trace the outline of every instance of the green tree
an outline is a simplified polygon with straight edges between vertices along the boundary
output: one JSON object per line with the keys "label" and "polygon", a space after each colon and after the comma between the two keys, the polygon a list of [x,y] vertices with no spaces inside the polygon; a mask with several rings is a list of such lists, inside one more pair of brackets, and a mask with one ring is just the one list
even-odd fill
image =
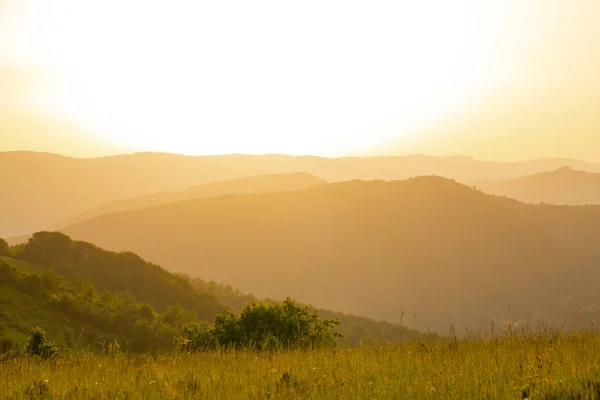
{"label": "green tree", "polygon": [[36,356],[40,356],[43,358],[47,358],[53,356],[56,352],[56,346],[52,342],[48,341],[46,337],[46,332],[42,329],[37,327],[32,330],[28,339],[26,350],[29,355]]}
{"label": "green tree", "polygon": [[53,265],[57,263],[68,254],[72,246],[72,242],[70,238],[62,233],[58,232],[37,232],[30,238],[21,255],[21,258],[26,260],[44,265]]}
{"label": "green tree", "polygon": [[10,247],[8,244],[4,239],[0,238],[0,257],[5,256],[9,256],[10,254]]}
{"label": "green tree", "polygon": [[14,284],[17,280],[18,273],[16,269],[12,267],[5,262],[1,260],[0,261],[0,283],[3,283]]}

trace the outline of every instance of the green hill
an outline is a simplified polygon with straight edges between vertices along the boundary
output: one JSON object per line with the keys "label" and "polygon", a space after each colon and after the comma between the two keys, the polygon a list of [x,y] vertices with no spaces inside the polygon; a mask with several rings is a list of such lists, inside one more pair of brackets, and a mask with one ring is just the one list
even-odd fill
{"label": "green hill", "polygon": [[82,347],[104,350],[116,340],[121,344],[124,350],[145,351],[171,348],[175,336],[181,334],[183,323],[197,320],[194,312],[187,311],[178,306],[169,307],[159,314],[150,305],[136,301],[134,297],[125,293],[119,294],[105,290],[99,293],[91,282],[80,280],[73,283],[53,271],[39,272],[22,270],[0,260],[0,340],[23,345],[31,329],[35,327],[42,327],[59,346],[66,348]]}
{"label": "green hill", "polygon": [[[55,232],[38,232],[25,244],[12,247],[8,256],[0,257],[0,337],[9,337],[12,341],[23,344],[31,328],[39,326],[47,330],[51,339],[66,347],[82,346],[103,349],[115,339],[127,349],[137,351],[157,350],[171,347],[175,336],[182,334],[183,323],[200,320],[209,321],[227,306],[238,312],[247,305],[259,299],[251,295],[245,295],[231,287],[179,274],[173,274],[130,253],[116,253],[103,250],[89,243],[74,241],[63,234]],[[363,340],[398,342],[410,338],[420,338],[421,334],[405,326],[380,322],[367,318],[322,310],[322,317],[336,317],[342,320],[338,330],[346,336],[344,343],[354,345]]]}
{"label": "green hill", "polygon": [[320,186],[303,191],[257,195],[239,195],[189,201],[99,217],[63,229],[69,235],[117,250],[131,250],[172,270],[223,282],[260,297],[283,298],[290,295],[302,303],[397,322],[404,311],[410,316],[417,309],[417,327],[446,333],[452,324],[458,329],[489,327],[492,321],[500,325],[511,316],[522,322],[539,319],[558,324],[573,321],[572,310],[564,307],[565,298],[596,290],[600,272],[600,207],[578,207],[530,205],[484,193],[443,178],[422,177],[403,181],[354,181]]}

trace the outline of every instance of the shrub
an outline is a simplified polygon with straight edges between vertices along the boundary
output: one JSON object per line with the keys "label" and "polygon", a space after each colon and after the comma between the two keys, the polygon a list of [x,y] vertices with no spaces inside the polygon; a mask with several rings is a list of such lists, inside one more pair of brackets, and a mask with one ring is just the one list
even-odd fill
{"label": "shrub", "polygon": [[56,346],[52,342],[47,340],[46,333],[43,329],[37,327],[32,329],[27,343],[26,352],[30,355],[35,356],[39,356],[43,358],[47,358],[53,356],[57,352]]}
{"label": "shrub", "polygon": [[282,302],[255,302],[247,306],[238,314],[226,310],[216,316],[212,325],[208,326],[200,326],[196,324],[186,325],[184,329],[185,336],[177,339],[175,344],[188,349],[207,349],[219,347],[248,348],[259,350],[283,348],[290,349],[294,348],[307,349],[338,346],[337,339],[343,337],[333,329],[340,323],[338,319],[320,319],[317,311],[311,307],[297,305],[294,300],[288,298]]}

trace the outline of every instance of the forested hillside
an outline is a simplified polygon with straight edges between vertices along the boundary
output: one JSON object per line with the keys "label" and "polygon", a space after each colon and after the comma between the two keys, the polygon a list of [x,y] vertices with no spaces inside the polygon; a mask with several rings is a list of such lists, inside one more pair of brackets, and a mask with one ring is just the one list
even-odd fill
{"label": "forested hillside", "polygon": [[[236,312],[260,300],[251,295],[245,295],[230,286],[169,272],[156,265],[147,262],[131,252],[117,253],[104,250],[88,243],[75,241],[59,232],[38,232],[26,244],[10,247],[0,238],[0,339],[7,337],[22,345],[32,327],[42,326],[58,344],[65,347],[90,346],[104,350],[116,339],[124,349],[135,351],[167,349],[172,348],[174,339],[182,334],[185,323],[200,322],[206,325],[227,307]],[[340,318],[339,330],[344,336],[341,344],[356,345],[365,340],[376,342],[386,341],[399,342],[411,337],[418,338],[422,335],[407,327],[356,316],[322,310],[322,318]]]}
{"label": "forested hillside", "polygon": [[64,231],[73,237],[90,241],[114,250],[131,250],[172,270],[223,282],[261,297],[283,298],[290,295],[300,301],[331,309],[397,322],[403,313],[410,315],[417,309],[417,326],[447,333],[453,323],[457,329],[489,327],[492,320],[501,325],[509,316],[522,322],[541,319],[552,324],[572,323],[579,314],[593,306],[584,298],[577,307],[567,306],[569,296],[578,296],[598,289],[600,257],[600,207],[574,207],[524,204],[514,200],[493,196],[443,178],[422,177],[403,181],[354,181],[316,187],[304,191],[258,195],[239,195],[189,201],[100,217],[68,227]]}

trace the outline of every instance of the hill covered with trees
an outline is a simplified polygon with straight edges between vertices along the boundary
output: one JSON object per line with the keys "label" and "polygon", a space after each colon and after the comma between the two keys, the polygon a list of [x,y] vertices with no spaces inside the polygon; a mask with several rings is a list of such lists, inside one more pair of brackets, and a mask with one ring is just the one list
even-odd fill
{"label": "hill covered with trees", "polygon": [[[129,252],[117,253],[107,251],[85,242],[74,241],[59,232],[38,232],[26,244],[10,247],[0,239],[0,343],[24,343],[31,329],[37,326],[43,327],[58,345],[66,347],[92,347],[103,351],[116,340],[125,349],[136,351],[171,349],[177,337],[184,335],[187,323],[204,328],[218,316],[241,312],[248,307],[260,307],[262,301],[251,295],[245,295],[231,287],[180,274],[173,274]],[[343,335],[342,344],[356,345],[365,340],[376,342],[387,341],[398,342],[423,336],[406,326],[374,321],[368,318],[321,310],[320,317],[341,321],[336,331]]]}
{"label": "hill covered with trees", "polygon": [[446,333],[453,324],[456,329],[490,327],[491,321],[499,325],[511,317],[521,322],[543,320],[551,324],[573,323],[573,318],[594,307],[585,298],[574,309],[567,299],[596,291],[600,270],[600,207],[574,207],[524,204],[514,200],[493,196],[443,178],[421,177],[402,181],[355,181],[319,186],[303,191],[257,195],[239,195],[187,201],[128,212],[103,216],[64,229],[67,234],[116,250],[131,250],[172,270],[230,284],[247,293],[281,299],[289,295],[301,302],[389,321],[399,321],[404,313],[410,316],[416,311],[417,327]]}

